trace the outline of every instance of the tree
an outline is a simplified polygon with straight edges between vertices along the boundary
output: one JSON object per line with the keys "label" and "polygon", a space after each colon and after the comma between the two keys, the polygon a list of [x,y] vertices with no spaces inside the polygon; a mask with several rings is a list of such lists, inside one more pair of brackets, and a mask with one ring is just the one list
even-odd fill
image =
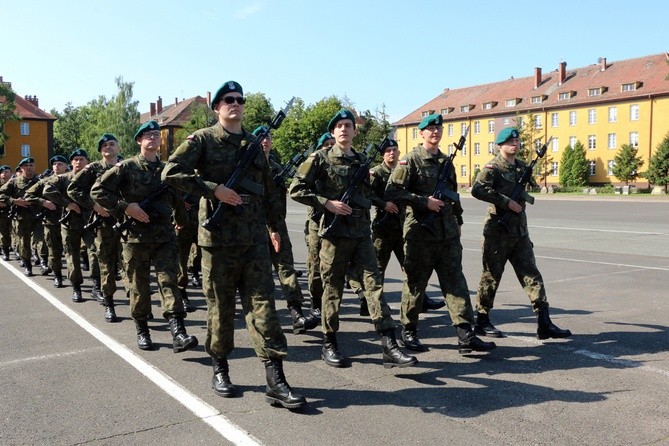
{"label": "tree", "polygon": [[658,146],[655,152],[651,157],[649,161],[649,165],[647,171],[639,175],[645,177],[652,184],[659,186],[664,186],[666,194],[669,181],[669,132]]}
{"label": "tree", "polygon": [[54,109],[49,112],[57,118],[54,124],[54,153],[62,155],[66,157],[76,148],[82,146],[82,127],[84,124],[82,117],[83,111],[81,107],[76,108],[72,106],[71,102],[67,102],[65,109],[61,113]]}
{"label": "tree", "polygon": [[15,112],[16,108],[15,99],[16,96],[9,84],[0,82],[0,147],[4,146],[9,137],[4,131],[6,123],[19,120],[20,118]]}
{"label": "tree", "polygon": [[586,150],[580,141],[577,141],[573,148],[568,145],[564,151],[561,160],[559,172],[560,184],[565,187],[579,187],[587,184],[589,177],[589,163],[586,157]]}
{"label": "tree", "polygon": [[269,99],[262,93],[251,93],[246,96],[246,103],[244,107],[244,113],[243,126],[247,131],[251,132],[261,125],[267,125],[272,120],[276,113]]}
{"label": "tree", "polygon": [[571,145],[568,145],[564,148],[559,166],[559,180],[560,184],[564,187],[568,187],[571,182],[571,167],[573,163],[573,155],[574,153]]}
{"label": "tree", "polygon": [[481,171],[480,167],[476,166],[472,175],[471,185],[475,183],[478,176]]}
{"label": "tree", "polygon": [[175,133],[175,141],[176,147],[185,140],[187,136],[200,129],[214,125],[217,120],[217,115],[213,112],[209,106],[199,102],[195,102],[190,107],[190,116],[188,121],[183,124],[182,128],[177,130]]}
{"label": "tree", "polygon": [[522,117],[518,113],[515,119],[516,125],[515,129],[519,132],[520,150],[517,156],[528,164],[531,162],[534,154],[534,150],[537,146],[537,141],[539,141],[542,136],[542,132],[537,125],[537,116],[531,111],[527,113],[526,117]]}
{"label": "tree", "polygon": [[613,175],[618,179],[625,182],[627,185],[631,181],[635,181],[639,174],[639,170],[644,163],[644,162],[638,154],[638,149],[628,144],[623,144],[614,158],[614,165],[612,171]]}

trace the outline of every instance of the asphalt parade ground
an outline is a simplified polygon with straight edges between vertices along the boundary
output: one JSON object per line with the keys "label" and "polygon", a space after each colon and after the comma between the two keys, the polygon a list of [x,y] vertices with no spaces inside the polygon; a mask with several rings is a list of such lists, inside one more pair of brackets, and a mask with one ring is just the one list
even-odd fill
{"label": "asphalt parade ground", "polygon": [[[527,211],[537,262],[545,280],[554,323],[575,333],[570,339],[537,341],[535,316],[509,264],[490,319],[508,336],[495,340],[499,348],[487,354],[458,355],[455,333],[445,308],[422,315],[418,334],[431,351],[416,354],[420,362],[413,368],[383,369],[379,338],[368,318],[358,316],[358,298],[348,290],[342,303],[340,350],[351,358],[351,368],[331,369],[320,358],[321,335],[319,330],[293,336],[285,301],[277,287],[277,307],[290,347],[285,369],[289,384],[308,398],[307,408],[296,412],[266,404],[264,368],[255,355],[241,317],[236,319],[236,349],[230,357],[231,379],[241,392],[239,398],[223,399],[211,391],[211,365],[202,345],[193,351],[174,354],[166,321],[158,318],[149,323],[158,351],[140,351],[122,287],[115,296],[121,323],[104,323],[102,306],[90,298],[90,281],[84,282],[85,303],[72,303],[71,288],[55,289],[49,277],[23,278],[17,261],[0,262],[0,445],[161,445],[232,444],[296,445],[435,445],[439,444],[514,445],[646,445],[669,444],[669,305],[667,294],[669,271],[669,199],[648,197],[566,198],[540,196]],[[481,270],[481,234],[486,205],[464,195],[463,266],[473,300]],[[303,234],[305,207],[289,201],[288,223],[298,270],[304,270],[305,248]],[[199,308],[186,319],[187,330],[203,343],[206,332],[206,307],[201,291],[190,288],[191,299]],[[402,272],[394,258],[386,275],[385,294],[398,321]],[[427,290],[429,297],[442,298],[434,275]],[[154,293],[153,313],[159,315],[158,292]],[[305,274],[300,280],[306,291]]]}

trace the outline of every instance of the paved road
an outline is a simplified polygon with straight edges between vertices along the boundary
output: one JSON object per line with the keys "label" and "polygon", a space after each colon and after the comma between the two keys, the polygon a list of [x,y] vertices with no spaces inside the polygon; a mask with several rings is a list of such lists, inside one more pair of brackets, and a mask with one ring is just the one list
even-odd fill
{"label": "paved road", "polygon": [[[341,349],[353,359],[352,368],[332,369],[319,360],[320,336],[316,332],[295,337],[289,329],[289,317],[279,291],[278,305],[290,347],[286,371],[290,383],[308,396],[309,408],[299,413],[271,407],[264,400],[264,369],[254,356],[245,328],[238,319],[237,348],[231,356],[231,379],[242,389],[242,398],[220,399],[209,388],[211,370],[204,349],[174,355],[166,323],[152,321],[153,338],[162,348],[153,352],[138,351],[126,301],[122,300],[117,312],[124,319],[118,324],[104,324],[102,307],[90,300],[76,305],[69,300],[71,289],[54,289],[46,278],[23,279],[15,262],[0,262],[0,445],[130,445],[255,444],[278,445],[348,445],[465,444],[492,445],[579,444],[608,445],[669,443],[669,352],[667,281],[669,269],[669,200],[648,201],[539,198],[528,214],[538,262],[546,282],[554,322],[576,333],[570,340],[540,342],[534,337],[535,319],[511,270],[504,277],[492,319],[508,335],[491,354],[462,356],[457,353],[454,331],[445,310],[424,315],[419,332],[431,351],[419,355],[420,363],[416,368],[387,370],[382,367],[379,340],[368,320],[357,315],[357,300],[348,292],[342,308]],[[470,290],[475,290],[480,272],[480,237],[485,204],[464,197],[463,263]],[[303,207],[291,202],[288,221],[297,260],[304,260]],[[392,309],[398,313],[401,284],[400,266],[393,259],[387,277],[386,289]],[[194,294],[200,309],[187,319],[189,331],[204,340],[206,315],[201,294]],[[427,292],[434,298],[441,297],[434,277]]]}

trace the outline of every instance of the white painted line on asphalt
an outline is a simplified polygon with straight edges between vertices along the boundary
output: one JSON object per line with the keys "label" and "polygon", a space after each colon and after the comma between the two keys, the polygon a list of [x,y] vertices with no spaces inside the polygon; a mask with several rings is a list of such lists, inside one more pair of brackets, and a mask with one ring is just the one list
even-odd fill
{"label": "white painted line on asphalt", "polygon": [[4,362],[0,363],[0,367],[9,366],[25,362],[34,361],[41,361],[50,359],[54,358],[58,358],[75,355],[82,354],[87,354],[92,351],[103,350],[103,347],[93,348],[83,349],[61,353],[52,354],[48,355],[44,355],[22,358]]}
{"label": "white painted line on asphalt", "polygon": [[259,441],[226,418],[218,410],[187,390],[176,382],[172,378],[138,356],[132,351],[95,327],[84,318],[61,302],[53,295],[4,261],[0,261],[6,269],[16,276],[60,311],[132,366],[169,395],[214,429],[227,440],[237,445],[262,445]]}
{"label": "white painted line on asphalt", "polygon": [[667,233],[638,231],[622,230],[600,229],[593,228],[573,227],[560,227],[548,226],[528,225],[529,228],[550,229],[573,231],[594,232],[609,233],[624,234],[647,235],[668,235]]}

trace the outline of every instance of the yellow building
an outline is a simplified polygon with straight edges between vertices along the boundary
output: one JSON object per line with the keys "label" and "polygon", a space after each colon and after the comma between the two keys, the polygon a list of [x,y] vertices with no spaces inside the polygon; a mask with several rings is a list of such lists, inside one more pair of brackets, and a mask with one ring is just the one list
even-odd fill
{"label": "yellow building", "polygon": [[[29,96],[21,97],[16,94],[15,101],[16,106],[15,113],[21,120],[5,123],[5,133],[9,134],[9,139],[5,142],[4,146],[0,146],[0,164],[6,164],[14,169],[23,158],[33,156],[38,173],[50,167],[48,161],[53,154],[54,139],[53,134],[53,125],[56,119],[54,116],[40,109],[37,96]],[[1,75],[0,82],[4,82]]]}
{"label": "yellow building", "polygon": [[[493,157],[495,135],[504,127],[525,125],[528,116],[533,115],[538,132],[537,137],[543,142],[553,137],[547,156],[551,172],[547,180],[547,184],[558,184],[559,165],[564,149],[580,141],[587,150],[587,157],[590,162],[590,184],[620,183],[611,173],[613,160],[622,144],[630,144],[638,148],[638,153],[644,161],[643,171],[647,168],[649,159],[669,131],[669,53],[662,53],[645,57],[613,62],[600,58],[596,64],[567,71],[567,62],[561,62],[555,71],[543,74],[541,68],[535,68],[532,76],[452,90],[446,89],[438,96],[395,123],[397,139],[402,153],[406,153],[421,142],[417,126],[423,117],[433,113],[441,113],[444,118],[444,136],[442,140],[442,150],[449,152],[466,127],[471,126],[465,148],[454,160],[460,186],[470,186],[473,172]],[[648,185],[640,180],[639,185]]]}

